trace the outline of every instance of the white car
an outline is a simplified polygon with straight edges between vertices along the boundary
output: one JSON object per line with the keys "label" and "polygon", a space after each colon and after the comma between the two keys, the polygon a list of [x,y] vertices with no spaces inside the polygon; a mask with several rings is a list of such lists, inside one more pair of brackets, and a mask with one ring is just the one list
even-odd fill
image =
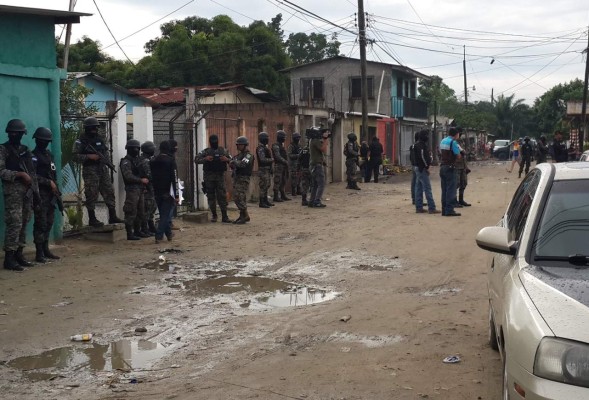
{"label": "white car", "polygon": [[559,399],[566,400],[589,399],[589,163],[544,163],[537,166],[525,177],[517,189],[507,210],[497,226],[483,228],[476,237],[478,246],[494,253],[488,272],[489,317],[489,340],[491,347],[500,351],[503,362],[503,399]]}
{"label": "white car", "polygon": [[580,161],[589,161],[589,150],[588,150],[584,152],[583,152],[579,160]]}

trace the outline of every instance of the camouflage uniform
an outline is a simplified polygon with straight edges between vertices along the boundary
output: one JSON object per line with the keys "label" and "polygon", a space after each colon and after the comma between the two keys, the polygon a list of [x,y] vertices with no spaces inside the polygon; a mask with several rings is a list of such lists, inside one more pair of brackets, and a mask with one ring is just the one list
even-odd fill
{"label": "camouflage uniform", "polygon": [[33,235],[35,244],[42,244],[46,241],[48,241],[54,221],[55,207],[55,196],[51,188],[51,182],[57,185],[55,174],[55,166],[51,152],[45,149],[34,148],[33,153],[33,161],[35,168],[39,189],[41,204],[35,211],[34,226]]}
{"label": "camouflage uniform", "polygon": [[346,166],[347,188],[355,189],[357,186],[355,179],[356,167],[358,163],[359,151],[359,147],[356,141],[348,141],[345,146],[344,155],[346,156],[346,160],[345,164]]}
{"label": "camouflage uniform", "polygon": [[[217,217],[216,208],[216,204],[218,204],[223,216],[224,222],[228,222],[227,213],[227,194],[225,182],[225,172],[227,169],[227,162],[220,161],[220,157],[224,156],[229,159],[231,158],[227,150],[222,147],[215,148],[207,148],[200,152],[195,158],[195,164],[203,164],[203,173],[204,189],[206,194],[209,208],[215,221]],[[214,160],[210,161],[206,160],[207,156],[212,156]]]}
{"label": "camouflage uniform", "polygon": [[285,192],[285,187],[288,174],[288,166],[287,153],[283,143],[277,142],[272,145],[272,153],[274,160],[274,184],[273,188],[274,196],[274,201],[278,201],[278,202],[291,199],[287,198]]}
{"label": "camouflage uniform", "polygon": [[290,174],[291,192],[292,196],[300,194],[300,190],[299,186],[300,176],[298,169],[298,162],[301,150],[300,144],[294,142],[289,145],[287,150],[288,162],[288,169]]}
{"label": "camouflage uniform", "polygon": [[240,153],[233,159],[231,163],[235,170],[235,173],[233,181],[233,195],[235,204],[240,211],[247,211],[247,195],[249,188],[249,184],[253,168],[254,160],[254,156],[246,149],[245,151]]}
{"label": "camouflage uniform", "polygon": [[146,229],[150,230],[155,228],[154,219],[155,212],[157,208],[154,193],[150,163],[150,162],[153,157],[143,154],[139,158],[139,167],[140,177],[149,179],[149,183],[144,187],[143,196],[142,214],[141,227],[144,232]]}
{"label": "camouflage uniform", "polygon": [[[26,243],[26,227],[32,215],[33,201],[40,202],[38,198],[39,191],[36,175],[33,173],[34,169],[31,153],[26,146],[20,145],[18,149],[7,142],[0,146],[0,178],[3,184],[5,229],[4,248],[5,251],[16,251],[20,248],[24,247]],[[20,180],[16,180],[16,176],[17,172],[26,172],[31,177],[32,183],[30,187]]]}
{"label": "camouflage uniform", "polygon": [[88,154],[96,154],[87,147],[91,145],[107,159],[110,159],[107,147],[102,138],[98,136],[92,137],[82,134],[79,139],[75,141],[73,148],[73,159],[78,163],[82,164],[82,176],[84,181],[85,205],[89,211],[95,211],[95,204],[98,199],[99,192],[101,194],[109,210],[115,210],[115,195],[109,172],[106,165],[99,160],[95,161],[88,158]]}
{"label": "camouflage uniform", "polygon": [[467,171],[470,172],[467,165],[464,140],[460,139],[458,142],[462,156],[461,158],[456,160],[454,164],[455,168],[456,180],[458,192],[457,201],[458,207],[467,206],[471,205],[464,200],[464,192],[466,188],[468,183],[467,178]]}
{"label": "camouflage uniform", "polygon": [[302,205],[304,206],[308,205],[307,198],[310,189],[311,179],[311,175],[309,167],[310,163],[310,154],[308,144],[301,150],[299,158],[298,166],[298,170],[300,175],[300,189],[302,196]]}
{"label": "camouflage uniform", "polygon": [[120,171],[123,177],[126,195],[123,209],[124,213],[125,224],[127,228],[134,227],[136,232],[139,230],[137,220],[141,220],[144,218],[143,213],[143,196],[144,186],[141,181],[140,162],[139,157],[132,157],[128,155],[121,159],[120,166]]}
{"label": "camouflage uniform", "polygon": [[271,150],[265,145],[261,143],[256,147],[256,153],[258,161],[259,193],[260,200],[260,204],[268,202],[268,191],[270,187],[271,183],[272,169],[273,160]]}

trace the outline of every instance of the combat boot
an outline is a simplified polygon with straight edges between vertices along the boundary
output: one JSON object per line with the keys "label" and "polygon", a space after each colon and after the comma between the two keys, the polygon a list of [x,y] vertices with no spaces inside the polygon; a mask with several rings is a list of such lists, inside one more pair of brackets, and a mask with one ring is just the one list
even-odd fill
{"label": "combat boot", "polygon": [[221,210],[222,216],[222,222],[225,223],[231,223],[231,221],[228,216],[226,208]]}
{"label": "combat boot", "polygon": [[263,198],[265,199],[264,200],[267,205],[271,207],[275,206],[275,204],[270,202],[267,196]]}
{"label": "combat boot", "polygon": [[346,189],[353,189],[353,186],[351,181],[349,180],[348,179]]}
{"label": "combat boot", "polygon": [[293,199],[287,197],[285,191],[283,190],[280,191],[281,196],[281,200],[284,201],[289,201]]}
{"label": "combat boot", "polygon": [[306,194],[302,194],[302,206],[308,206],[307,196]]}
{"label": "combat boot", "polygon": [[245,215],[244,211],[240,210],[240,214],[238,218],[232,223],[237,224],[245,224]]}
{"label": "combat boot", "polygon": [[262,198],[260,198],[259,203],[259,208],[270,208],[270,204],[269,206]]}
{"label": "combat boot", "polygon": [[35,243],[36,251],[35,261],[41,263],[46,263],[47,260],[46,259],[44,255],[43,246],[43,244],[41,243]]}
{"label": "combat boot", "polygon": [[249,214],[247,210],[245,210],[244,213],[244,218],[245,222],[249,222],[251,220]]}
{"label": "combat boot", "polygon": [[114,208],[109,208],[109,218],[108,223],[111,224],[120,223],[124,223],[124,220],[121,219],[116,216],[116,212]]}
{"label": "combat boot", "polygon": [[151,237],[156,235],[150,231],[148,226],[148,222],[146,221],[142,221],[141,226],[141,232],[148,237]]}
{"label": "combat boot", "polygon": [[51,252],[49,249],[49,242],[47,241],[46,240],[43,244],[43,253],[45,257],[45,258],[52,259],[56,259],[54,260],[60,259],[60,257],[52,253]]}
{"label": "combat boot", "polygon": [[216,208],[211,208],[211,217],[210,222],[213,223],[217,222],[218,217]]}
{"label": "combat boot", "polygon": [[24,248],[22,247],[18,247],[17,251],[15,253],[15,258],[19,265],[29,267],[33,266],[34,264],[28,261],[24,258],[23,251]]}
{"label": "combat boot", "polygon": [[134,235],[133,228],[131,225],[127,224],[125,226],[127,234],[127,240],[140,240],[140,238]]}
{"label": "combat boot", "polygon": [[97,219],[95,214],[95,210],[90,210],[88,209],[89,222],[89,226],[97,228],[97,227],[101,227],[105,225]]}
{"label": "combat boot", "polygon": [[274,192],[274,193],[273,201],[276,202],[282,202],[284,201],[280,198],[279,193],[276,189]]}
{"label": "combat boot", "polygon": [[467,207],[471,206],[471,204],[464,201],[464,190],[459,190],[459,204],[465,207]]}
{"label": "combat boot", "polygon": [[151,233],[155,234],[157,230],[156,229],[155,224],[153,220],[149,220],[148,222],[148,226]]}
{"label": "combat boot", "polygon": [[361,189],[358,185],[356,181],[352,181],[353,185],[353,189],[356,190],[361,190]]}
{"label": "combat boot", "polygon": [[291,185],[291,196],[294,197],[298,195],[300,193],[297,193],[297,188],[293,185]]}
{"label": "combat boot", "polygon": [[5,251],[4,268],[9,270],[18,271],[24,271],[24,267],[23,269],[16,260],[15,257],[15,251],[11,250],[7,250],[9,251]]}

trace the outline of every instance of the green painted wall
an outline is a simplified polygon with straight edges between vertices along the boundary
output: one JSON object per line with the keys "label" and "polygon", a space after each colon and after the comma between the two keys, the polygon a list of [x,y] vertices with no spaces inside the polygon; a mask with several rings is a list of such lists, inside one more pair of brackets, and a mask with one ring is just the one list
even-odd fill
{"label": "green painted wall", "polygon": [[[4,130],[9,119],[20,118],[27,124],[28,133],[22,140],[32,150],[35,144],[32,135],[38,126],[49,127],[55,136],[50,148],[55,158],[57,170],[61,170],[60,112],[59,105],[59,89],[60,79],[65,79],[65,72],[56,67],[56,58],[54,36],[55,27],[53,18],[27,15],[9,15],[1,14],[0,19],[0,143],[5,143],[8,138]],[[54,228],[54,239],[61,235],[62,218],[57,212]],[[4,239],[4,218],[0,217],[0,241]],[[32,221],[29,226],[27,243],[32,244]],[[3,216],[4,208],[3,196],[0,196],[0,216]]]}

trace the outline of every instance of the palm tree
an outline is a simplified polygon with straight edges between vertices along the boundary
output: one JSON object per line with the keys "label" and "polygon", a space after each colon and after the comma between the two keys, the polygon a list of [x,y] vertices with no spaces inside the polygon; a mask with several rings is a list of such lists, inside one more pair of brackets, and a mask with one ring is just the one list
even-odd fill
{"label": "palm tree", "polygon": [[499,138],[510,138],[512,130],[516,132],[520,131],[524,124],[523,117],[523,112],[527,109],[523,99],[519,99],[514,102],[514,98],[515,94],[507,97],[500,95],[496,100],[494,109],[497,120],[497,134]]}

